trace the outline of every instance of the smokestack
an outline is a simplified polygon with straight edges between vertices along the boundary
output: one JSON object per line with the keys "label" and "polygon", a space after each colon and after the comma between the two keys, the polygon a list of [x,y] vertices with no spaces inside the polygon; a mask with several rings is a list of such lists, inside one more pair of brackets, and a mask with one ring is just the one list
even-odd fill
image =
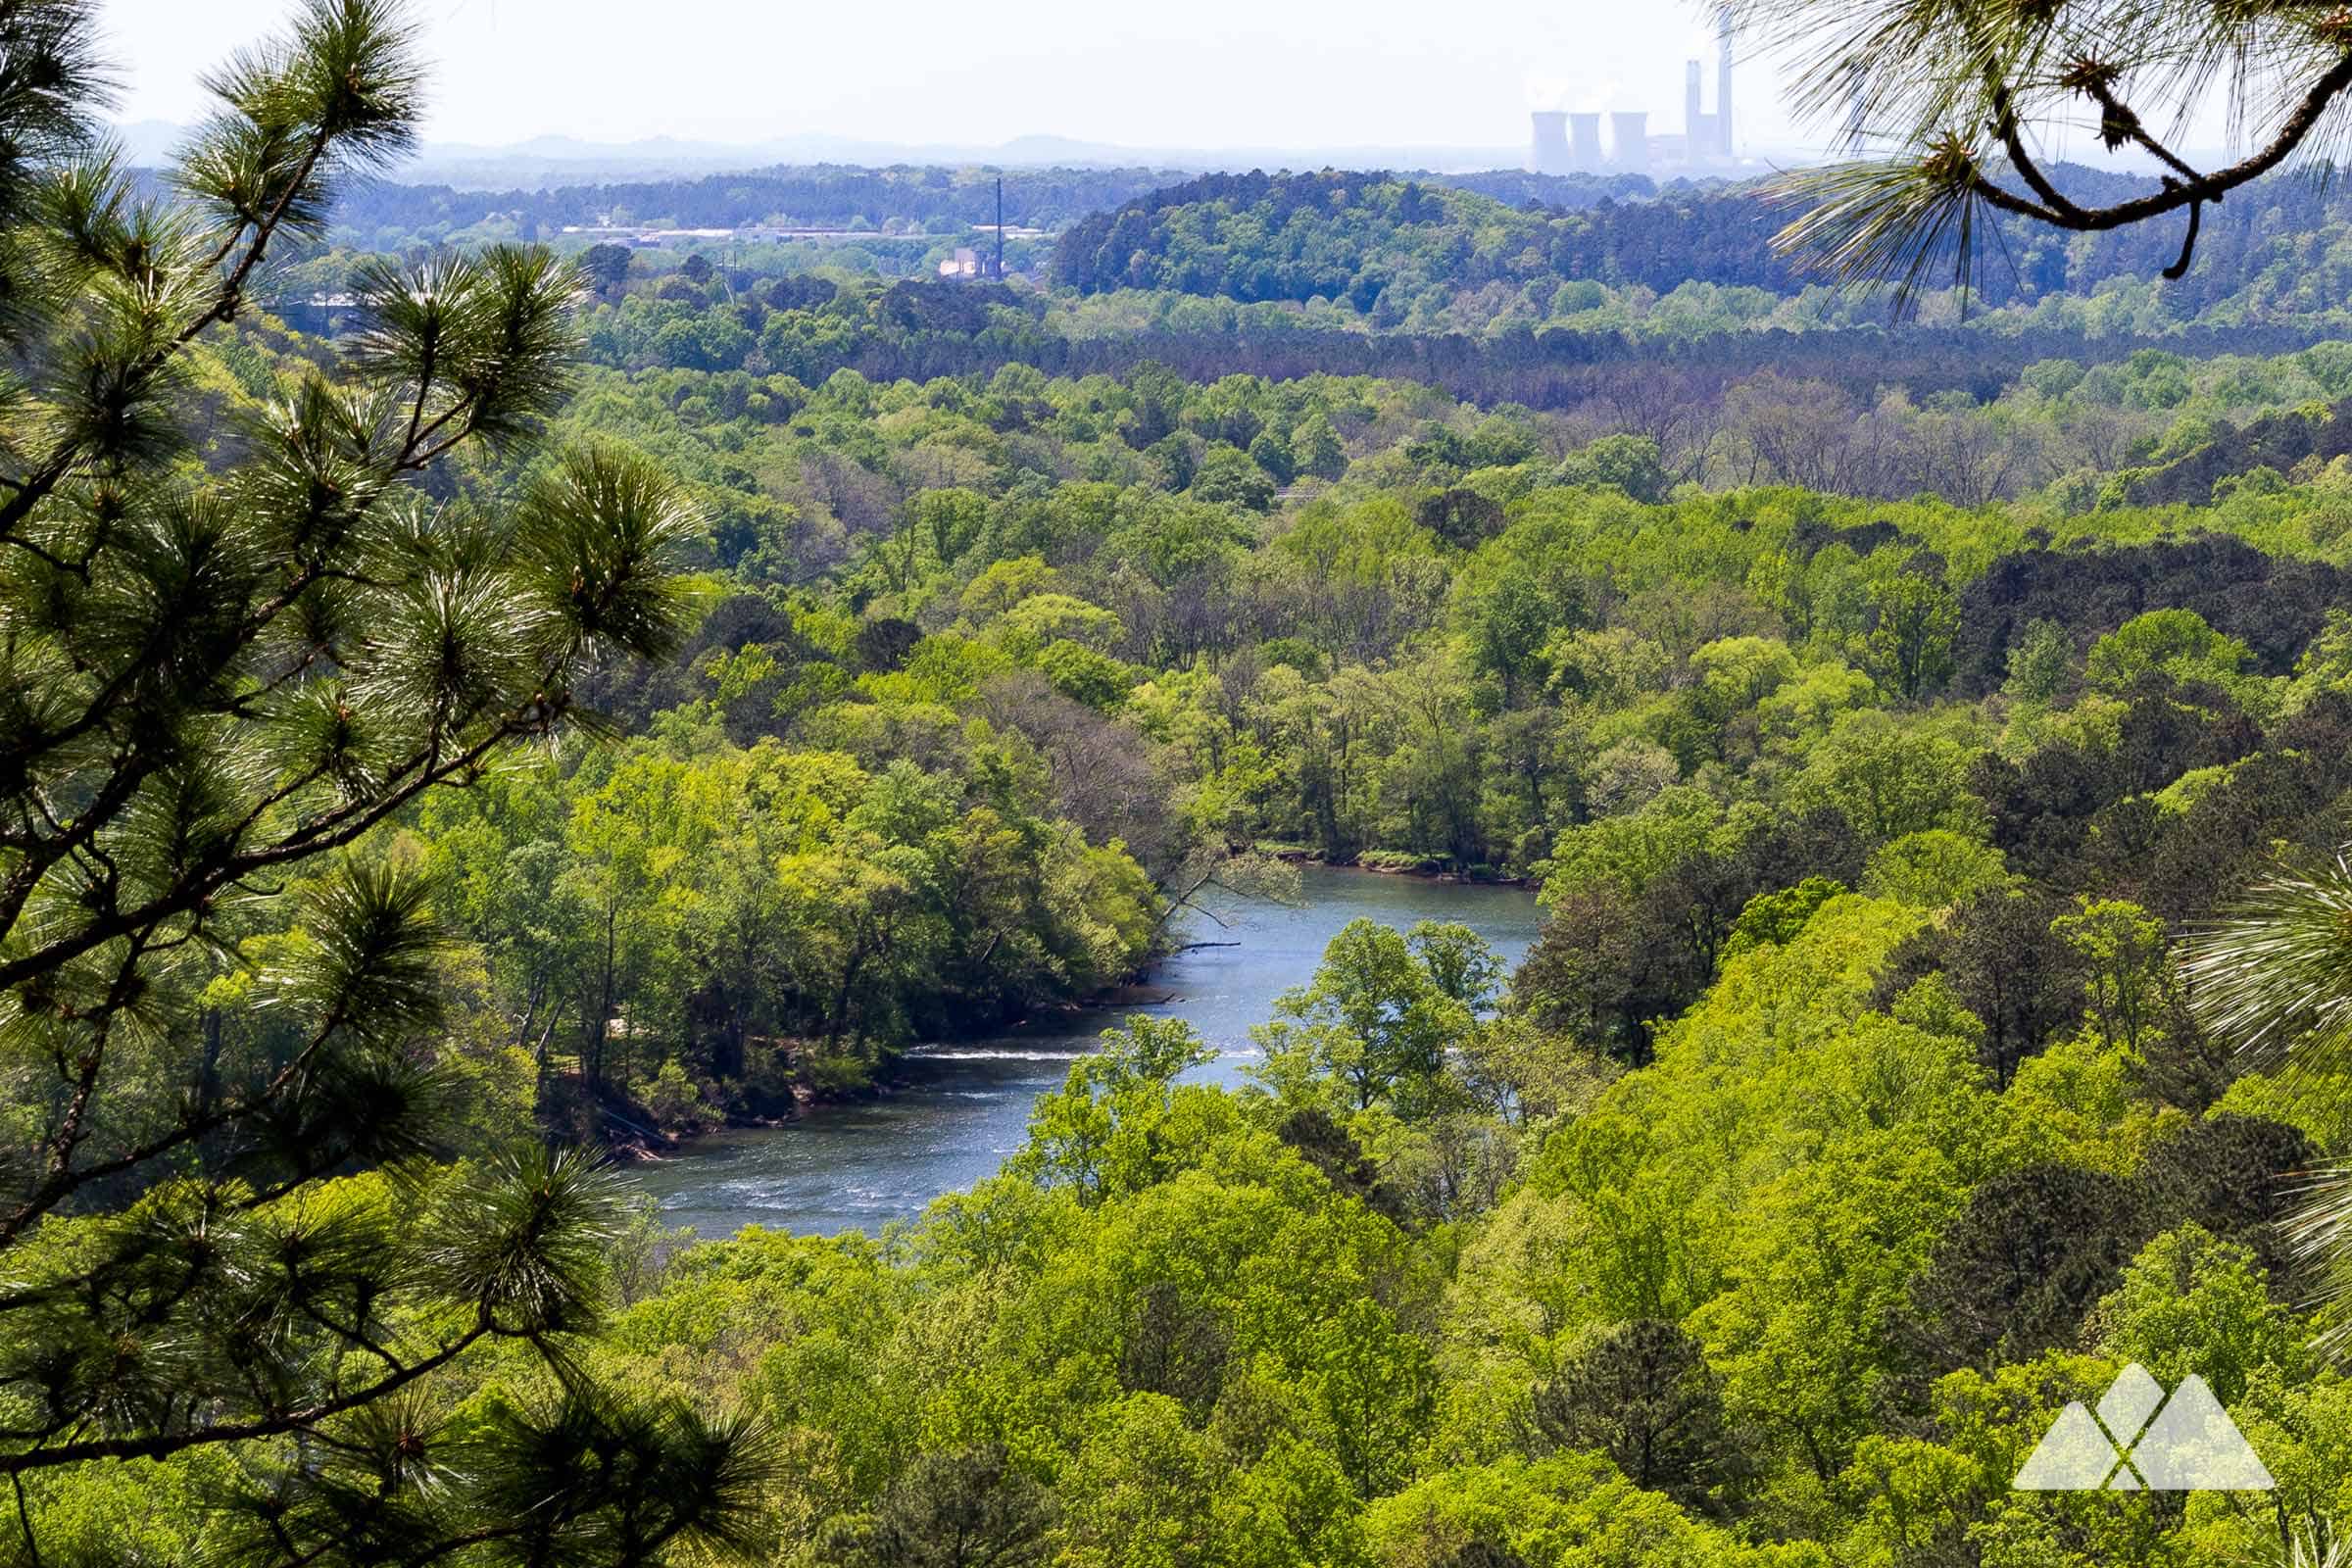
{"label": "smokestack", "polygon": [[991,275],[1001,281],[1004,274],[1004,182],[1000,174],[995,180],[996,232],[994,262]]}
{"label": "smokestack", "polygon": [[1578,113],[1567,116],[1571,127],[1570,168],[1576,172],[1591,172],[1599,171],[1604,165],[1600,127],[1601,116],[1597,113]]}
{"label": "smokestack", "polygon": [[1700,163],[1711,149],[1708,138],[1710,128],[1702,109],[1702,69],[1699,59],[1687,61],[1685,128],[1687,161],[1693,164]]}
{"label": "smokestack", "polygon": [[1645,111],[1611,113],[1612,161],[1617,168],[1629,172],[1645,172],[1648,167],[1648,148]]}
{"label": "smokestack", "polygon": [[1533,136],[1530,163],[1534,172],[1543,174],[1565,174],[1574,167],[1566,128],[1568,116],[1563,113],[1539,111],[1532,115]]}
{"label": "smokestack", "polygon": [[1720,153],[1727,160],[1737,158],[1733,111],[1733,77],[1735,58],[1735,23],[1732,9],[1726,5],[1719,14],[1719,55],[1715,125]]}

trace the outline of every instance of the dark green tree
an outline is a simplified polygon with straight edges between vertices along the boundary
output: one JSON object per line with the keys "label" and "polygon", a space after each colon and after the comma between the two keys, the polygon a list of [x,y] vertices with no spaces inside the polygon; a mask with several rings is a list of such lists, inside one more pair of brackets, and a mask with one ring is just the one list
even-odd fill
{"label": "dark green tree", "polygon": [[[662,473],[609,450],[546,456],[504,510],[458,501],[447,460],[464,448],[520,453],[564,395],[579,274],[530,249],[368,267],[353,285],[368,318],[331,374],[309,369],[207,467],[192,443],[194,368],[235,326],[273,249],[318,234],[337,188],[411,147],[422,81],[413,21],[392,0],[305,0],[284,36],[236,56],[207,82],[218,100],[163,197],[144,196],[91,133],[104,86],[90,0],[0,3],[0,348],[10,360],[0,421],[0,1062],[11,1109],[0,1137],[0,1470],[13,1480],[24,1549],[37,1560],[41,1502],[81,1467],[228,1449],[217,1515],[229,1555],[267,1562],[428,1561],[464,1545],[484,1560],[644,1563],[674,1544],[735,1542],[763,1461],[754,1430],[674,1404],[638,1406],[584,1381],[564,1347],[597,1322],[618,1211],[612,1184],[584,1157],[530,1149],[458,1169],[437,1164],[443,1090],[431,1046],[442,989],[430,891],[368,839],[426,791],[470,779],[514,745],[549,743],[585,718],[573,691],[594,664],[666,652],[680,627],[664,559],[697,522]],[[541,1396],[447,1425],[473,1354],[503,1342],[539,1354]]]}
{"label": "dark green tree", "polygon": [[1601,883],[1570,891],[1558,901],[1511,983],[1514,1006],[1542,1029],[1573,1035],[1582,1046],[1635,1067],[1648,1063],[1651,1048],[1644,984],[1655,968],[1646,958],[1667,951],[1663,933],[1638,929],[1639,911],[1616,886]]}
{"label": "dark green tree", "polygon": [[1979,1057],[1997,1084],[2006,1085],[2024,1060],[2039,1053],[2060,1032],[2082,1021],[2082,977],[2073,954],[2050,934],[2056,907],[2043,898],[1995,886],[1978,894],[1956,907],[1942,929],[1926,930],[1903,943],[1880,983],[1881,1000],[1890,1003],[1911,981],[1939,970],[1956,998],[1985,1025]]}
{"label": "dark green tree", "polygon": [[1666,1493],[1688,1506],[1708,1510],[1721,1502],[1720,1489],[1740,1479],[1744,1467],[1741,1446],[1725,1414],[1720,1378],[1711,1370],[1698,1344],[1677,1324],[1654,1319],[1639,1319],[1617,1325],[1594,1342],[1556,1378],[1538,1387],[1533,1400],[1537,1425],[1547,1440],[1564,1448],[1600,1448],[1636,1486]]}
{"label": "dark green tree", "polygon": [[579,265],[590,283],[599,290],[609,292],[616,289],[626,278],[630,269],[631,253],[627,247],[613,244],[599,244],[590,247],[580,256]]}
{"label": "dark green tree", "polygon": [[884,1494],[862,1559],[878,1568],[1025,1568],[1050,1560],[1050,1534],[1055,1514],[1052,1493],[1009,1463],[1003,1446],[991,1445],[956,1452],[927,1452],[917,1457]]}
{"label": "dark green tree", "polygon": [[1949,1224],[1913,1291],[1914,1323],[1909,1337],[1920,1357],[1935,1370],[2027,1360],[2046,1349],[2077,1347],[2083,1315],[2114,1284],[2117,1273],[2151,1232],[2143,1194],[2117,1178],[2068,1165],[2042,1164],[1997,1175],[1976,1188],[1965,1210]]}

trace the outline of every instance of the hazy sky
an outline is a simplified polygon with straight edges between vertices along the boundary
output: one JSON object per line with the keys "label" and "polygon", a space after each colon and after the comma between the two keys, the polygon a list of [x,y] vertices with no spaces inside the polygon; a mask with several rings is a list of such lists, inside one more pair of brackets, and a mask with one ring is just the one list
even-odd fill
{"label": "hazy sky", "polygon": [[[1032,132],[1158,147],[1511,146],[1525,141],[1530,108],[1649,108],[1653,133],[1681,130],[1684,59],[1705,57],[1712,109],[1712,47],[1700,8],[1674,0],[1036,0],[945,4],[938,0],[418,0],[436,70],[430,140],[501,143],[551,132],[614,142],[660,135],[740,140],[817,133],[890,142],[990,144]],[[102,0],[128,84],[121,119],[189,122],[205,107],[193,75],[284,15],[281,0]],[[1792,138],[1765,67],[1742,69],[1736,97],[1743,146],[1784,145]]]}

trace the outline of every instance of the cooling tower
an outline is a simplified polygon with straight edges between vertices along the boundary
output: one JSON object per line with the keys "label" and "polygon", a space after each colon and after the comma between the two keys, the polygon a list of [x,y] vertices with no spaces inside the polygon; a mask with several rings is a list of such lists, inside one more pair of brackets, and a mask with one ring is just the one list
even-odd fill
{"label": "cooling tower", "polygon": [[1568,116],[1563,113],[1539,111],[1532,115],[1533,135],[1531,161],[1534,172],[1544,174],[1566,174],[1573,167],[1567,129]]}
{"label": "cooling tower", "polygon": [[1589,172],[1600,171],[1604,164],[1600,123],[1602,116],[1597,113],[1578,113],[1569,115],[1571,147],[1570,166],[1574,172]]}
{"label": "cooling tower", "polygon": [[1610,115],[1612,164],[1618,169],[1629,172],[1645,172],[1648,166],[1647,114],[1643,112],[1617,112]]}

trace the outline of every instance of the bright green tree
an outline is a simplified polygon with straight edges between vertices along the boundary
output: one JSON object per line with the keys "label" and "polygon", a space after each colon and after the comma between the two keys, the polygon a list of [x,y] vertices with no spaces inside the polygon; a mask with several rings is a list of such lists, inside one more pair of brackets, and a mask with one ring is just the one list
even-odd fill
{"label": "bright green tree", "polygon": [[1211,1059],[1212,1053],[1183,1021],[1137,1014],[1122,1028],[1102,1032],[1101,1049],[1074,1063],[1060,1092],[1040,1097],[1032,1113],[1028,1143],[1007,1168],[1046,1185],[1068,1187],[1089,1204],[1114,1194],[1142,1190],[1163,1177],[1177,1155],[1168,1124],[1172,1085],[1184,1070]]}
{"label": "bright green tree", "polygon": [[1333,938],[1310,985],[1289,992],[1277,1002],[1278,1019],[1257,1031],[1268,1059],[1255,1074],[1287,1098],[1314,1093],[1318,1084],[1337,1087],[1344,1108],[1360,1111],[1387,1102],[1408,1109],[1430,1097],[1444,1068],[1446,1050],[1468,1033],[1473,1012],[1462,998],[1449,994],[1448,985],[1469,995],[1471,978],[1488,967],[1444,928],[1416,928],[1421,950],[1395,928],[1359,916]]}
{"label": "bright green tree", "polygon": [[1912,572],[1906,572],[1873,585],[1870,593],[1871,626],[1864,644],[1869,665],[1882,687],[1904,702],[1915,701],[1939,689],[1952,676],[1952,643],[1958,627],[1958,603],[1941,583]]}

